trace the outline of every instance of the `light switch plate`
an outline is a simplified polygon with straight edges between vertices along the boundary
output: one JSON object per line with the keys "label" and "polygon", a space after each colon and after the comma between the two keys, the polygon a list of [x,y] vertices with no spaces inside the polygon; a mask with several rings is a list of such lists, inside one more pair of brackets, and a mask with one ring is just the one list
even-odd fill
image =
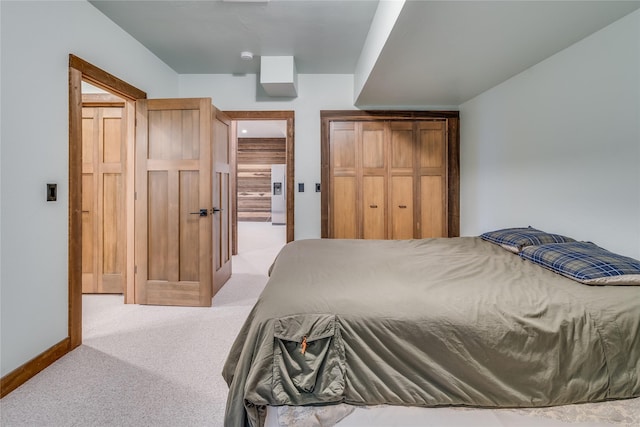
{"label": "light switch plate", "polygon": [[47,201],[57,201],[57,184],[53,183],[48,183],[47,186]]}

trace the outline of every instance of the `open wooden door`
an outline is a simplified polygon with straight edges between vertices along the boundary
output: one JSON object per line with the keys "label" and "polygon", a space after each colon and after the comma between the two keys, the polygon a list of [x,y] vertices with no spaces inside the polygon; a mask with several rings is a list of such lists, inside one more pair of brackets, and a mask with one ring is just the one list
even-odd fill
{"label": "open wooden door", "polygon": [[214,107],[212,118],[213,126],[213,188],[214,234],[213,238],[214,244],[214,268],[213,295],[217,292],[230,277],[232,272],[232,211],[230,187],[234,176],[231,172],[230,162],[231,158],[230,135],[231,120],[227,115]]}
{"label": "open wooden door", "polygon": [[137,101],[136,122],[136,263],[135,302],[141,304],[199,306],[211,306],[213,283],[213,269],[212,248],[219,235],[214,233],[211,219],[215,218],[212,200],[214,186],[212,180],[212,164],[215,150],[211,140],[217,136],[212,119],[214,109],[209,98],[197,99],[155,99]]}

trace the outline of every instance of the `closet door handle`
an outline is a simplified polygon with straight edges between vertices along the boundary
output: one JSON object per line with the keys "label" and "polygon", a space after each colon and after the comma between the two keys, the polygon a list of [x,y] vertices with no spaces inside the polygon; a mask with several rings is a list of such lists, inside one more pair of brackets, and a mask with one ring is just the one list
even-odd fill
{"label": "closet door handle", "polygon": [[191,215],[199,215],[201,217],[205,217],[209,214],[208,213],[207,209],[201,209],[197,212],[190,212]]}
{"label": "closet door handle", "polygon": [[408,207],[405,205],[399,205],[398,207],[402,209],[404,209]]}
{"label": "closet door handle", "polygon": [[371,204],[373,205],[370,205],[370,208],[376,208],[379,206],[375,205]]}

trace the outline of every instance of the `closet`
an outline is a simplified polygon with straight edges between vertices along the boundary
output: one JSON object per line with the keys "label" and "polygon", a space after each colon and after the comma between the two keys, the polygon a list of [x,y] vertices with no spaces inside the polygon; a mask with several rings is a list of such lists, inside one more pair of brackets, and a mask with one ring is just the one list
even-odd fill
{"label": "closet", "polygon": [[455,236],[459,234],[458,195],[459,170],[458,139],[458,118],[456,112],[400,112],[396,113],[338,112],[322,112],[322,189],[322,236],[332,238],[359,239],[402,239]]}

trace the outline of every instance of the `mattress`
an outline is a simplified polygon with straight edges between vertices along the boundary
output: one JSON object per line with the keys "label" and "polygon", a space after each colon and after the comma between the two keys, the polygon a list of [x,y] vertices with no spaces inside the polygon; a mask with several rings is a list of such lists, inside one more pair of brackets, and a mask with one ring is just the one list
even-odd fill
{"label": "mattress", "polygon": [[542,407],[640,396],[640,287],[586,286],[524,260],[498,246],[474,237],[399,241],[307,240],[293,242],[284,247],[274,262],[269,280],[232,347],[222,374],[230,387],[225,418],[225,426],[263,426],[268,405],[326,405],[345,403],[352,405],[469,406],[492,408]]}

